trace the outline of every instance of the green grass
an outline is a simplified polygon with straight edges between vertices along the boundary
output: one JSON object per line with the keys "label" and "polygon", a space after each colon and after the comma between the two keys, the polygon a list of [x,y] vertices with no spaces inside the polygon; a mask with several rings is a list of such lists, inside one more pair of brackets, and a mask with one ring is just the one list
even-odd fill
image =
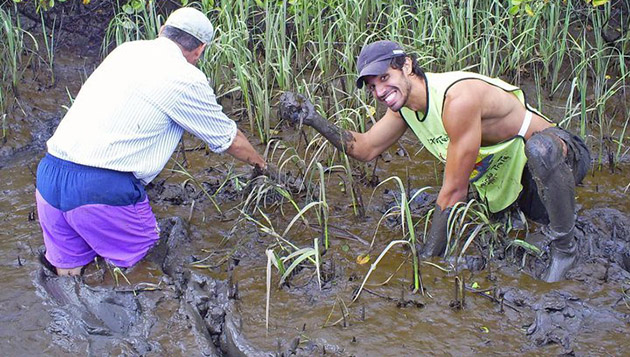
{"label": "green grass", "polygon": [[[413,5],[403,1],[331,0],[302,1],[240,0],[209,6],[210,2],[189,2],[210,15],[217,29],[217,37],[200,66],[209,76],[219,96],[229,94],[236,97],[242,108],[234,108],[237,115],[247,118],[250,130],[265,144],[271,140],[277,127],[277,118],[273,109],[277,93],[289,89],[306,89],[321,100],[322,111],[330,113],[331,120],[353,122],[343,126],[365,129],[365,116],[348,114],[346,109],[357,109],[371,103],[364,93],[354,89],[356,57],[364,43],[379,39],[389,39],[401,42],[406,49],[417,54],[428,71],[471,70],[517,83],[526,77],[536,79],[535,104],[549,98],[566,98],[570,90],[580,101],[571,100],[581,115],[565,125],[577,129],[582,136],[599,140],[593,145],[600,160],[605,149],[600,143],[620,125],[611,117],[609,99],[628,84],[627,65],[629,59],[628,30],[613,44],[604,41],[601,33],[611,15],[610,2],[594,8],[582,0],[559,2],[526,1],[509,3],[484,0],[462,4],[453,0],[424,1]],[[153,0],[138,8],[124,7],[110,25],[103,48],[129,40],[153,38],[166,15],[156,13]],[[620,74],[614,84],[604,77],[612,73]],[[628,28],[628,19],[622,18],[621,28]]]}

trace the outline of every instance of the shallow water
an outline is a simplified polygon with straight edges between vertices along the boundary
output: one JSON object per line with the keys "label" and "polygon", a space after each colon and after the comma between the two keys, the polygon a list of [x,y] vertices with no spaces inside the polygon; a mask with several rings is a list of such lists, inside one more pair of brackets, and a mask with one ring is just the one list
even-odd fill
{"label": "shallow water", "polygon": [[[482,354],[559,354],[568,351],[560,344],[537,346],[526,333],[537,312],[528,306],[503,307],[478,294],[467,291],[464,310],[457,310],[449,306],[455,295],[455,278],[429,265],[421,265],[426,294],[411,294],[412,276],[407,251],[397,247],[380,262],[358,300],[351,304],[352,297],[376,257],[391,240],[401,239],[399,231],[379,227],[370,263],[362,265],[356,263],[357,256],[368,251],[364,244],[332,236],[330,248],[322,258],[333,276],[320,292],[307,269],[292,280],[290,287],[277,288],[278,275],[274,272],[271,294],[269,332],[265,327],[266,265],[264,249],[275,241],[269,237],[258,235],[253,225],[241,224],[235,234],[229,236],[236,214],[228,209],[238,203],[226,196],[217,199],[226,216],[222,218],[208,201],[185,199],[176,204],[160,196],[152,206],[157,217],[179,216],[190,220],[193,250],[197,259],[210,255],[207,264],[218,267],[192,270],[220,279],[229,279],[228,264],[221,261],[235,246],[240,262],[234,269],[233,280],[238,283],[240,299],[237,306],[241,316],[244,335],[257,349],[273,352],[285,349],[299,337],[299,346],[311,354],[355,355]],[[51,88],[43,87],[44,80],[27,78],[22,90],[25,99],[38,104],[26,105],[17,120],[27,122],[14,130],[14,141],[7,145],[23,150],[3,157],[0,170],[2,189],[0,204],[4,228],[0,233],[0,335],[4,355],[71,355],[87,353],[84,341],[75,341],[75,351],[62,344],[51,331],[51,304],[39,295],[33,281],[39,265],[35,253],[42,242],[41,231],[36,219],[34,193],[34,174],[38,160],[43,156],[43,140],[52,133],[48,129],[63,113],[62,103],[67,103],[66,82],[74,93],[91,62],[69,53],[58,58],[65,67],[58,75],[58,86]],[[492,271],[496,280],[488,280],[489,270],[464,274],[467,284],[477,283],[480,289],[496,286],[507,294],[522,293],[530,306],[541,296],[561,291],[576,297],[589,306],[581,310],[590,314],[581,321],[581,327],[572,332],[571,350],[578,355],[623,355],[630,348],[628,318],[608,319],[596,309],[630,314],[622,298],[622,282],[567,281],[555,284],[546,284],[520,271],[518,262]],[[354,218],[347,193],[343,192],[340,175],[331,175],[327,194],[331,209],[330,224],[370,242],[382,212],[378,210],[391,198],[380,187],[370,201],[373,190],[362,186],[363,201],[367,205],[366,218]],[[630,211],[627,188],[629,166],[626,160],[613,175],[609,170],[591,171],[577,192],[581,212],[612,207],[628,216]],[[409,135],[400,142],[413,158],[397,156],[395,147],[389,151],[389,163],[379,159],[377,173],[381,180],[396,174],[413,188],[435,185],[440,166],[424,152],[416,153],[420,146]],[[168,301],[155,312],[158,319],[149,333],[164,353],[184,350],[168,346],[195,346],[195,340],[181,328],[173,329],[170,318],[179,305]],[[232,158],[195,151],[187,153],[190,173],[203,180],[222,182],[226,166],[232,165]],[[300,246],[311,246],[320,233],[298,226],[289,233],[289,238]],[[142,265],[127,276],[133,283],[158,281],[160,276],[151,265]],[[166,170],[155,180],[176,189],[185,181],[185,177]],[[280,232],[295,212],[286,206],[287,218],[275,221]],[[100,286],[114,286],[110,276]],[[345,327],[340,306],[347,308]],[[397,308],[399,301],[417,302]],[[309,341],[316,344],[317,350],[308,350]],[[246,175],[247,169],[237,164],[237,170]],[[393,275],[388,284],[378,285]]]}
{"label": "shallow water", "polygon": [[[329,353],[344,355],[369,355],[433,353],[464,354],[478,353],[511,354],[515,352],[555,354],[564,352],[561,345],[536,347],[525,332],[535,316],[531,310],[519,307],[520,313],[506,307],[501,313],[499,305],[477,294],[467,292],[465,309],[457,310],[448,306],[454,298],[454,277],[428,265],[421,266],[427,296],[408,292],[412,281],[410,263],[405,263],[386,286],[375,286],[395,272],[407,257],[405,250],[396,248],[381,261],[366,286],[374,294],[364,291],[355,303],[350,304],[353,292],[359,286],[370,265],[358,265],[355,258],[367,248],[358,242],[333,238],[324,260],[335,262],[335,277],[320,293],[313,280],[306,287],[272,288],[269,332],[265,328],[266,260],[262,257],[265,240],[258,242],[260,255],[256,258],[247,253],[235,269],[234,280],[238,282],[241,299],[238,304],[245,336],[256,347],[269,351],[283,349],[300,336],[300,347],[314,341]],[[31,220],[35,211],[33,171],[42,152],[26,152],[12,157],[0,171],[0,179],[4,184],[0,207],[5,225],[0,242],[0,273],[3,277],[0,290],[0,336],[4,342],[3,352],[9,355],[46,353],[56,355],[67,354],[47,329],[50,323],[49,306],[36,292],[32,276],[39,266],[33,253],[42,242],[40,229],[36,220]],[[521,288],[536,297],[558,290],[565,291],[595,307],[612,307],[621,298],[619,282],[590,285],[576,281],[546,284],[518,271],[517,263],[506,274],[496,273],[497,281],[487,281],[488,270],[465,275],[467,285],[475,282],[482,288],[494,286]],[[597,319],[574,335],[573,351],[579,354],[623,354],[630,345],[627,339],[628,326],[612,320],[605,327]],[[629,213],[627,200],[623,199],[624,179],[606,172],[594,172],[577,191],[583,208],[610,207]],[[209,206],[200,205],[193,211],[191,223],[197,236],[193,243],[201,258],[204,250],[228,249],[235,240],[219,246],[234,222],[217,223],[216,214]],[[366,220],[354,219],[346,197],[340,192],[329,192],[329,200],[341,202],[339,212],[331,215],[331,225],[350,231],[369,241],[373,234],[380,212],[368,207]],[[177,215],[184,217],[190,216],[190,204],[174,205],[163,203],[153,206],[158,217]],[[187,336],[171,336],[166,323],[155,325],[153,333],[163,346],[179,343]],[[382,228],[377,236],[372,261],[390,240],[399,239],[396,233]],[[320,233],[296,229],[289,237],[301,245],[309,244]],[[434,179],[420,170],[410,169],[412,185],[425,185]],[[210,164],[207,157],[193,154],[188,156],[192,172]],[[139,268],[130,275],[131,282],[150,281],[151,269]],[[216,269],[200,270],[218,278],[227,278],[226,264]],[[348,310],[345,328],[341,322],[331,327],[323,327],[341,318],[340,307],[343,301]],[[403,294],[403,299],[421,302],[425,307],[396,307]],[[251,227],[236,232],[236,237],[251,237]],[[397,164],[392,171],[405,175],[404,165]],[[296,278],[296,285],[308,282],[305,274]],[[622,302],[615,310],[624,313],[630,312]],[[174,305],[159,312],[167,319]],[[363,189],[364,201],[368,200],[372,189]],[[375,193],[375,207],[383,191]],[[170,177],[168,181],[177,182],[182,178]],[[113,285],[110,278],[104,285]]]}
{"label": "shallow water", "polygon": [[[363,247],[358,244],[352,245],[349,255],[339,248],[345,243],[332,239],[334,247],[326,254],[333,254],[335,261],[344,268],[334,286],[319,292],[315,289],[272,289],[269,333],[265,329],[265,300],[266,282],[263,264],[252,274],[248,267],[240,280],[243,299],[241,311],[246,322],[245,333],[252,342],[269,350],[275,350],[279,339],[286,344],[299,335],[302,341],[323,339],[329,343],[343,348],[347,355],[416,355],[420,353],[465,355],[486,353],[511,355],[520,352],[552,354],[564,353],[562,346],[537,347],[527,338],[526,331],[535,314],[526,308],[519,308],[520,313],[506,307],[501,313],[499,305],[477,294],[467,292],[465,309],[459,311],[448,306],[455,297],[455,277],[428,265],[421,266],[425,287],[430,297],[408,292],[412,282],[410,262],[401,249],[396,249],[379,263],[368,284],[378,285],[395,272],[404,258],[408,261],[387,285],[370,287],[373,292],[390,297],[393,301],[364,292],[357,301],[348,308],[347,326],[321,327],[341,318],[340,301],[350,305],[353,292],[360,284],[370,265],[359,266],[355,260]],[[466,277],[466,284],[478,283],[480,289],[496,286],[502,289],[517,287],[536,297],[559,290],[565,291],[591,305],[601,307],[614,305],[620,298],[620,284],[615,282],[592,287],[576,281],[547,284],[519,271],[516,262],[507,274],[495,273],[497,281],[488,281],[488,271],[478,272]],[[628,325],[614,322],[604,324],[600,321],[593,321],[591,326],[574,335],[573,352],[580,354],[623,354],[630,345],[627,339]],[[623,191],[624,180],[615,180],[605,173],[597,172],[589,177],[577,191],[584,208],[612,207],[629,213],[627,200],[620,200],[618,194]],[[381,233],[377,238],[377,248],[373,254],[373,260],[390,240],[401,239],[394,234]],[[396,306],[403,293],[405,298],[420,301],[426,305],[422,308]],[[372,235],[376,222],[371,219],[357,234],[366,238]],[[332,223],[348,229],[356,226],[351,220],[342,218]],[[432,178],[420,175],[412,180],[427,185]],[[629,313],[628,309],[622,305],[619,311]],[[378,212],[368,212],[369,216],[378,217]],[[348,281],[354,273],[359,280]]]}

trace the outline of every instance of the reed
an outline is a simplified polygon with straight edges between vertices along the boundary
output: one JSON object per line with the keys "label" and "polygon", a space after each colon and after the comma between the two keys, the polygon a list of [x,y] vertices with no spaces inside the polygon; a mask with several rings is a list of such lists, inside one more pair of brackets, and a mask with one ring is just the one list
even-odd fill
{"label": "reed", "polygon": [[51,84],[54,85],[55,83],[55,64],[54,60],[55,54],[55,40],[56,18],[54,19],[52,24],[50,27],[50,33],[47,28],[43,14],[43,12],[40,12],[42,34],[44,45],[46,52],[47,64],[50,71],[51,77]]}
{"label": "reed", "polygon": [[101,48],[102,55],[105,56],[112,48],[125,42],[134,40],[153,39],[157,37],[160,27],[164,22],[163,15],[158,13],[155,0],[138,0],[136,1],[131,1],[121,6],[108,25]]}
{"label": "reed", "polygon": [[[30,62],[30,56],[24,56],[28,51],[25,45],[24,38],[25,35],[30,38],[34,46],[33,51],[38,51],[38,44],[32,34],[21,27],[19,16],[17,16],[17,5],[14,3],[12,9],[5,9],[5,7],[0,7],[0,35],[3,39],[0,43],[0,68],[2,71],[1,84],[9,82],[15,95],[17,95],[17,85],[21,78],[24,71]],[[7,97],[4,97],[4,103],[7,103]]]}
{"label": "reed", "polygon": [[[379,225],[384,217],[395,213],[399,214],[401,222],[400,224],[402,237],[407,239],[407,244],[410,248],[412,257],[413,273],[413,279],[414,291],[424,292],[422,285],[417,252],[417,244],[415,228],[416,224],[414,224],[410,207],[410,204],[416,196],[430,188],[426,187],[414,193],[414,195],[408,199],[407,190],[399,177],[395,176],[391,176],[380,183],[375,188],[370,199],[371,201],[377,189],[391,181],[395,183],[399,191],[400,200],[398,204],[383,215],[379,221]],[[401,243],[403,239],[394,244],[390,244],[380,255],[378,261],[382,258],[393,245]],[[376,268],[376,261],[371,268],[370,272],[366,275],[364,283],[368,278],[373,268]],[[370,249],[375,241],[373,238]],[[374,237],[377,236],[375,231]]]}

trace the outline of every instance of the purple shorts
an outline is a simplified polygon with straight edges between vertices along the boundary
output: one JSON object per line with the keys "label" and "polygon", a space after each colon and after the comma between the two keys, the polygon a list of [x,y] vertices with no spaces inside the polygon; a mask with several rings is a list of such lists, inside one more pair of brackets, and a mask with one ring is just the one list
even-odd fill
{"label": "purple shorts", "polygon": [[158,226],[142,184],[131,174],[79,165],[47,155],[38,166],[36,199],[39,221],[42,228],[46,250],[46,257],[54,267],[68,269],[83,266],[91,262],[96,256],[100,256],[118,267],[130,267],[143,258],[159,238]]}

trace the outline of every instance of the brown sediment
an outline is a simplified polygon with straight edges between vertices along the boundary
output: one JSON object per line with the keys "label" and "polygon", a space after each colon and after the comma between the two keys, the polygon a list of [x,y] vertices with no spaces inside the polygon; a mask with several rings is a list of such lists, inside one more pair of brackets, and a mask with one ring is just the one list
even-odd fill
{"label": "brown sediment", "polygon": [[[346,308],[346,326],[322,327],[331,310],[333,319],[340,319],[339,300],[347,304],[377,255],[389,241],[400,239],[400,217],[386,217],[376,235],[369,264],[357,265],[356,257],[366,252],[365,244],[375,235],[378,218],[401,199],[399,193],[381,188],[375,194],[363,220],[352,216],[347,193],[334,188],[340,183],[332,176],[327,197],[330,207],[331,236],[331,246],[323,257],[321,291],[310,267],[296,272],[289,285],[278,289],[273,279],[270,330],[265,332],[264,314],[265,298],[264,250],[274,242],[249,224],[231,231],[238,214],[232,210],[241,198],[241,188],[230,179],[214,197],[226,216],[221,218],[201,188],[166,169],[147,190],[157,217],[189,217],[186,222],[173,218],[162,222],[163,230],[180,233],[184,249],[168,246],[182,254],[171,264],[158,253],[157,264],[143,263],[126,273],[133,285],[121,281],[117,288],[109,271],[91,266],[84,280],[51,276],[37,264],[37,247],[43,243],[37,220],[31,220],[34,210],[34,174],[39,156],[43,155],[45,144],[65,111],[59,104],[69,104],[65,86],[75,95],[82,80],[80,73],[89,72],[99,58],[61,48],[54,87],[49,86],[45,67],[28,69],[18,89],[21,105],[12,107],[16,120],[10,122],[9,142],[0,149],[0,180],[3,184],[0,204],[5,228],[0,239],[0,314],[2,321],[3,353],[10,355],[48,353],[52,355],[102,353],[138,355],[200,354],[220,355],[269,353],[291,355],[374,355],[445,354],[519,353],[540,355],[563,354],[587,355],[592,353],[624,355],[630,347],[627,337],[630,309],[630,208],[626,193],[628,165],[627,155],[615,163],[615,172],[594,170],[577,190],[578,218],[576,226],[579,260],[564,283],[546,284],[534,278],[547,262],[512,248],[497,247],[490,262],[480,251],[456,261],[431,260],[436,264],[457,266],[464,271],[467,291],[464,310],[452,310],[447,306],[452,299],[455,275],[421,264],[427,298],[411,294],[411,274],[408,263],[397,269],[409,256],[407,251],[393,251],[380,262],[359,302]],[[376,174],[408,178],[408,187],[435,186],[434,160],[423,153],[380,163]],[[190,170],[213,195],[226,178],[229,159],[190,150],[186,156]],[[422,194],[411,204],[415,217],[421,216],[434,205],[435,194]],[[311,246],[319,233],[306,229],[289,232],[289,238],[302,247]],[[239,259],[239,264],[230,264],[221,259],[211,259],[208,269],[195,269],[189,264],[217,252],[230,252],[229,262]],[[338,137],[338,149],[352,144],[350,134],[324,125],[324,132]],[[419,149],[416,139],[405,135],[401,140],[411,154]],[[236,171],[244,178],[250,170],[236,165]],[[565,108],[563,102],[543,104],[552,108]],[[373,190],[361,187],[362,193],[370,195]],[[480,288],[471,291],[471,284],[478,283]],[[354,239],[336,239],[337,235]]]}

